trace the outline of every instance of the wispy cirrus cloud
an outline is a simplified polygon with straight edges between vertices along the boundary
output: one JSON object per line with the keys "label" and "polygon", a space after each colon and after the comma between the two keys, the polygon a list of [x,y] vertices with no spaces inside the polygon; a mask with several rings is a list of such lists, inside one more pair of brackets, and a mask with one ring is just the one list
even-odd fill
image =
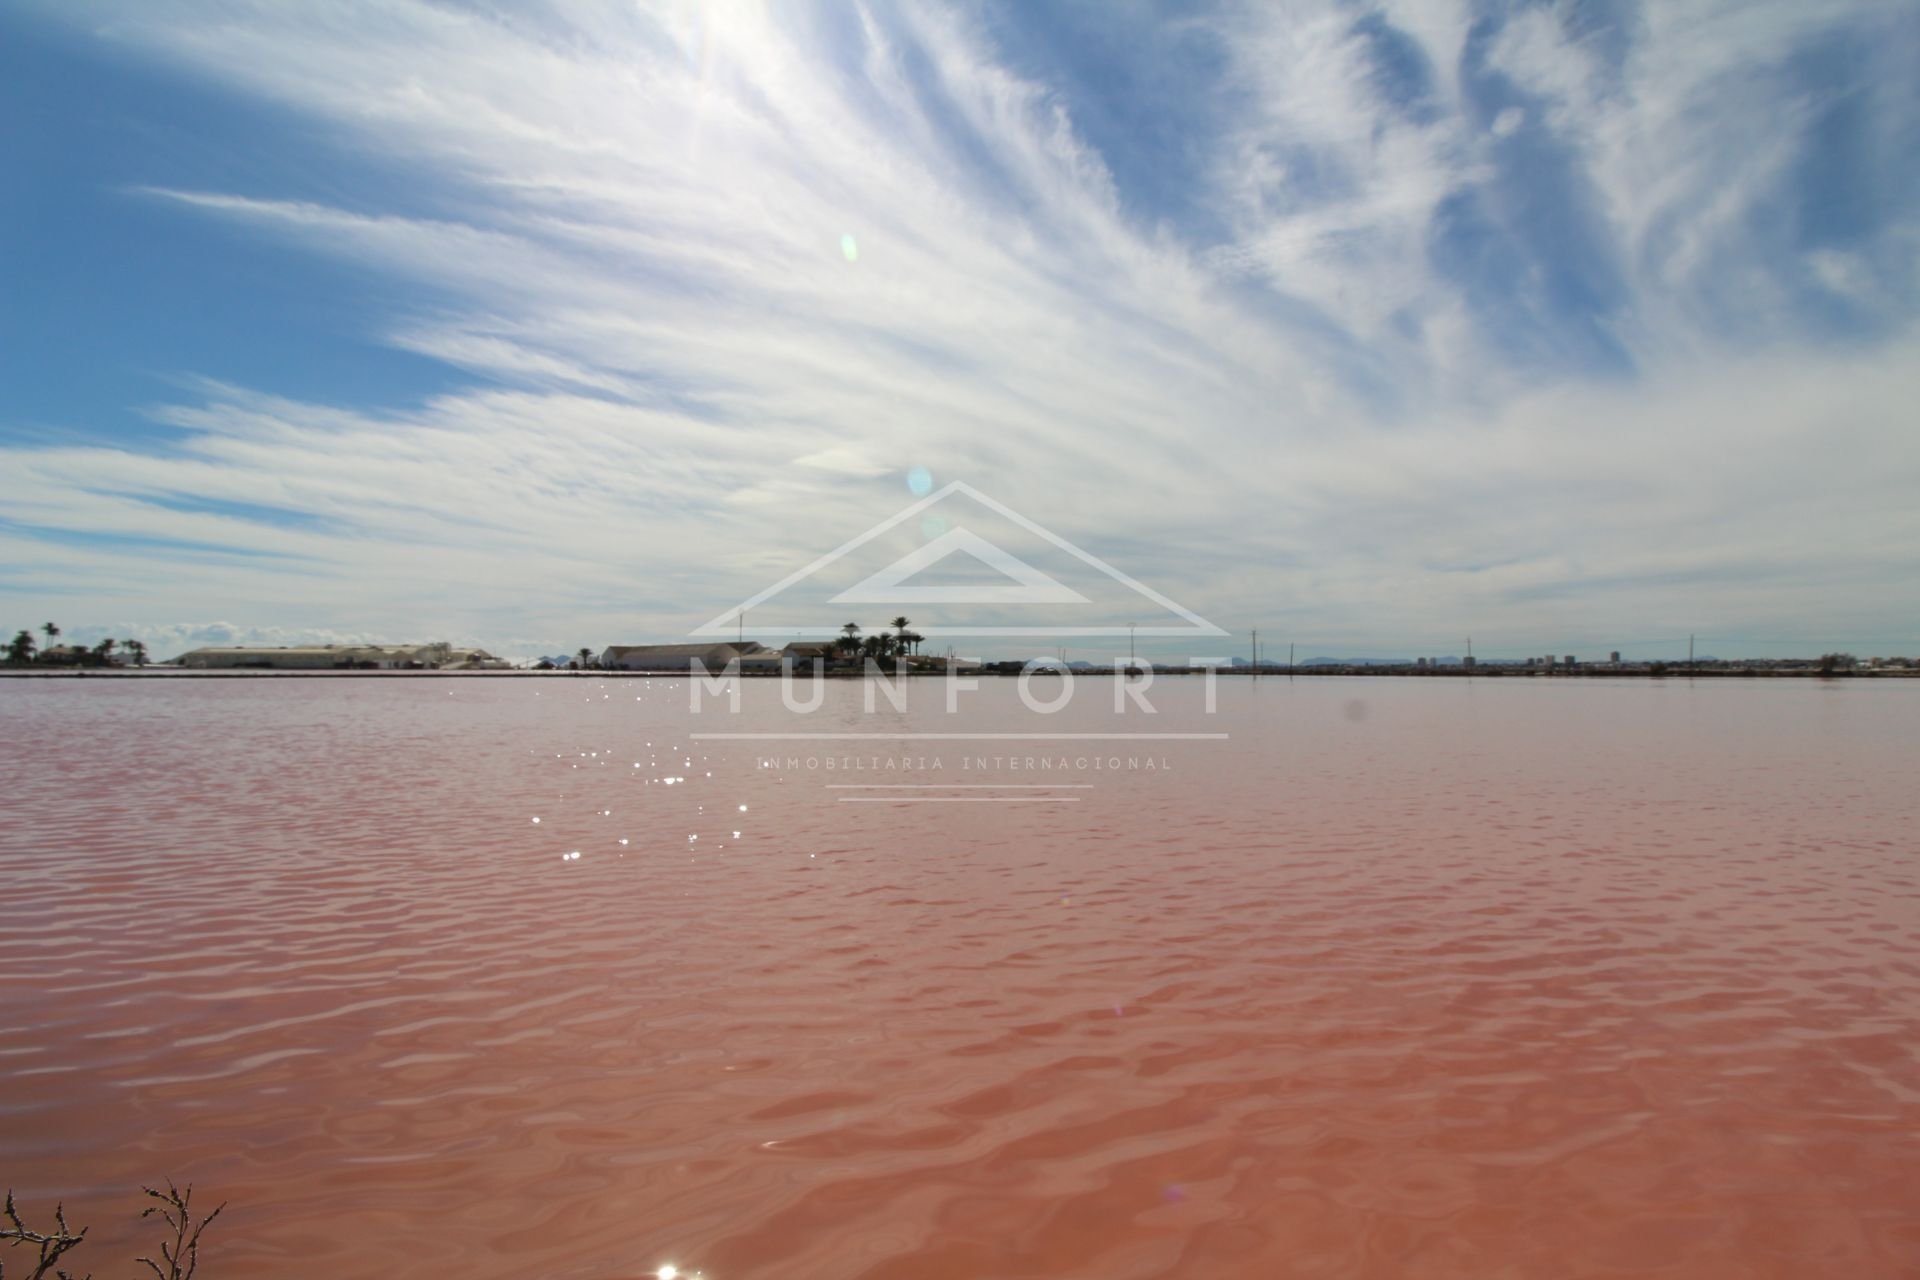
{"label": "wispy cirrus cloud", "polygon": [[[128,197],[392,283],[362,322],[381,342],[463,370],[470,384],[422,403],[300,402],[259,389],[200,382],[153,411],[166,447],[9,446],[0,543],[18,566],[0,586],[33,606],[78,582],[101,613],[159,620],[260,610],[259,623],[560,642],[675,634],[892,510],[907,466],[966,478],[1093,549],[1125,547],[1130,573],[1191,583],[1182,600],[1228,624],[1285,615],[1301,634],[1408,642],[1499,629],[1523,641],[1692,626],[1758,638],[1815,635],[1819,617],[1873,638],[1911,626],[1915,521],[1905,511],[1920,459],[1900,416],[1912,395],[1917,193],[1895,160],[1920,127],[1910,76],[1915,24],[1896,7],[1771,5],[1489,9],[1409,3],[1223,7],[1177,27],[1214,73],[1153,85],[1182,120],[1178,164],[1131,152],[1114,94],[1110,46],[1053,31],[1048,62],[1022,43],[1022,9],[546,5],[512,16],[439,5],[98,4],[53,14],[117,48],[296,113],[335,148],[383,156],[418,178],[406,190],[349,187],[340,197],[143,183]],[[1139,44],[1173,21],[1141,8],[1049,17],[1117,26],[1114,44]]]}

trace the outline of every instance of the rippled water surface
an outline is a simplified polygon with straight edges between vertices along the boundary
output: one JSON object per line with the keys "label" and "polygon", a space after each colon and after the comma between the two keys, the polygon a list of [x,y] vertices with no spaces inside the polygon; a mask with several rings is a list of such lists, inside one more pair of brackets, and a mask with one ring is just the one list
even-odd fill
{"label": "rippled water surface", "polygon": [[[815,716],[781,712],[774,684],[750,682],[742,715],[689,714],[684,686],[664,679],[355,679],[0,681],[0,1181],[94,1229],[75,1260],[112,1275],[137,1251],[136,1184],[171,1174],[232,1205],[210,1234],[202,1277],[638,1277],[669,1263],[721,1280],[755,1277],[1884,1277],[1920,1275],[1920,683],[1223,680],[1210,716],[1197,680],[1156,684],[1157,717],[1117,721],[1101,684],[1043,720],[990,680],[949,718],[930,683],[903,713],[861,714],[859,686],[835,681]],[[1111,732],[1226,733],[1224,740],[695,741],[705,731]]]}

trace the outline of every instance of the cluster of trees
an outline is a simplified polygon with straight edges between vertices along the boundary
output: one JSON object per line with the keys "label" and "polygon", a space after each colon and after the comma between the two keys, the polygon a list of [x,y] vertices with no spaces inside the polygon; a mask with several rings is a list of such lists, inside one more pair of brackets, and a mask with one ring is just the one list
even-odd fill
{"label": "cluster of trees", "polygon": [[864,658],[909,657],[916,653],[924,637],[910,630],[911,620],[903,615],[895,618],[887,625],[894,629],[891,634],[883,630],[863,636],[860,624],[850,621],[843,625],[841,636],[831,642],[830,647],[850,660]]}
{"label": "cluster of trees", "polygon": [[46,645],[42,649],[29,629],[20,629],[6,648],[6,663],[17,666],[37,664],[88,666],[108,666],[120,661],[115,650],[124,650],[127,659],[137,666],[144,666],[147,661],[147,649],[143,642],[136,639],[116,640],[108,637],[90,648],[75,646],[59,646],[55,644],[62,631],[57,624],[49,621],[39,629],[46,635]]}

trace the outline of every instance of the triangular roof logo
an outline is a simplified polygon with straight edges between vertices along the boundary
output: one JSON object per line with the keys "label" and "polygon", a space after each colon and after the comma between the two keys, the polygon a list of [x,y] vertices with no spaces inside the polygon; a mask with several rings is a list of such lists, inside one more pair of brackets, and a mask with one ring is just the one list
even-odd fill
{"label": "triangular roof logo", "polygon": [[[1084,608],[1092,603],[1087,596],[971,530],[956,526],[832,596],[828,604],[1052,605]],[[1179,619],[1179,623],[1147,625],[1063,625],[929,625],[921,628],[927,636],[1047,635],[1052,636],[1221,636],[1227,633],[1169,598],[963,482],[956,479],[689,633],[698,636],[733,637],[742,617],[955,494],[963,495]],[[911,579],[933,568],[956,562],[982,566],[998,575],[997,581],[952,585],[915,584]],[[838,621],[824,617],[808,625],[772,626],[756,623],[755,630],[764,634],[798,636],[829,634],[840,629]]]}
{"label": "triangular roof logo", "polygon": [[[1087,597],[966,528],[954,528],[830,599],[832,603],[1091,604]],[[910,577],[961,553],[1000,573],[1006,581],[996,584],[939,585],[910,583]]]}

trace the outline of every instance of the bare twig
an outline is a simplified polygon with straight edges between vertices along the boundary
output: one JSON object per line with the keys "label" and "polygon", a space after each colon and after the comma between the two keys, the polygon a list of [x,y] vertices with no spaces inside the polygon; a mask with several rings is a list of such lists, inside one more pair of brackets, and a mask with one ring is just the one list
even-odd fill
{"label": "bare twig", "polygon": [[192,1184],[181,1190],[169,1179],[164,1193],[150,1187],[141,1188],[148,1196],[160,1202],[143,1211],[142,1218],[158,1213],[174,1232],[172,1241],[162,1241],[161,1253],[166,1269],[149,1257],[141,1257],[135,1260],[146,1265],[159,1280],[191,1280],[197,1266],[198,1241],[204,1229],[214,1221],[226,1206],[224,1202],[197,1223],[193,1220],[190,1208]]}
{"label": "bare twig", "polygon": [[[58,1280],[75,1280],[70,1274],[55,1265],[60,1257],[80,1244],[86,1235],[86,1228],[77,1233],[71,1232],[64,1217],[63,1205],[56,1204],[55,1218],[56,1230],[50,1235],[31,1230],[25,1226],[18,1214],[11,1189],[5,1196],[6,1227],[0,1229],[0,1240],[12,1244],[28,1244],[37,1247],[38,1255],[33,1268],[25,1280],[41,1280],[51,1273]],[[0,1264],[0,1280],[4,1280],[4,1264]]]}

